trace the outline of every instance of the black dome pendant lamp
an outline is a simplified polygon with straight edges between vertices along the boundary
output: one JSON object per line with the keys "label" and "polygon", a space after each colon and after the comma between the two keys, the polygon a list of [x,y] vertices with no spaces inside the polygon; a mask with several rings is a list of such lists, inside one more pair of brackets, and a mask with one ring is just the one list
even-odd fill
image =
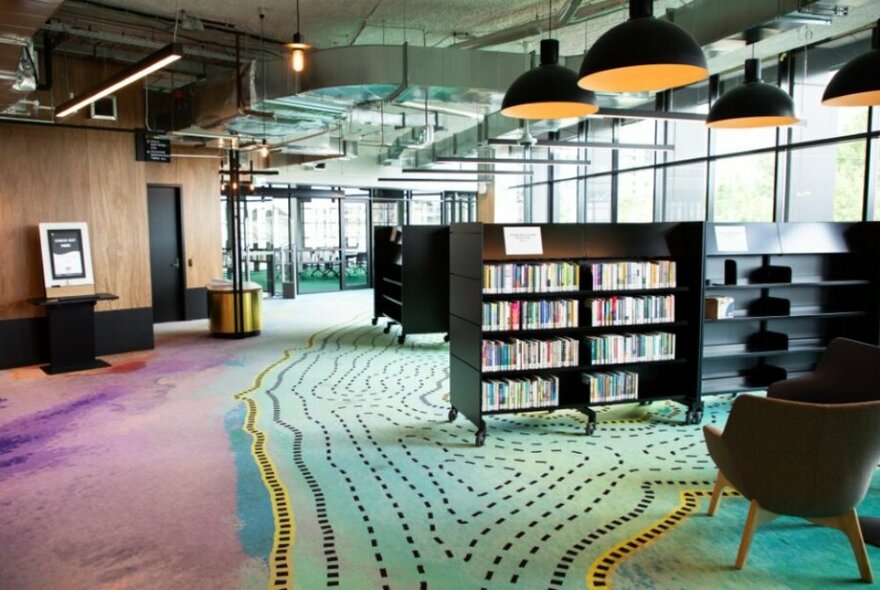
{"label": "black dome pendant lamp", "polygon": [[581,117],[593,114],[599,111],[594,93],[578,87],[576,74],[571,70],[558,64],[559,44],[556,39],[543,39],[540,43],[540,65],[520,75],[511,85],[506,92],[502,102],[501,114],[512,118],[542,120]]}
{"label": "black dome pendant lamp", "polygon": [[827,86],[823,95],[822,104],[828,106],[865,106],[880,105],[880,19],[873,28],[871,50],[847,62],[832,78]]}
{"label": "black dome pendant lamp", "polygon": [[795,114],[794,102],[788,94],[777,86],[762,82],[760,60],[753,58],[745,60],[745,77],[743,83],[727,92],[712,105],[707,118],[707,126],[711,128],[738,129],[792,125],[799,121]]}
{"label": "black dome pendant lamp", "polygon": [[658,91],[690,84],[708,78],[708,70],[705,57],[698,43],[688,32],[671,22],[653,17],[653,0],[629,0],[629,20],[610,29],[601,36],[585,55],[580,70],[578,83],[582,88],[605,92],[633,92]]}

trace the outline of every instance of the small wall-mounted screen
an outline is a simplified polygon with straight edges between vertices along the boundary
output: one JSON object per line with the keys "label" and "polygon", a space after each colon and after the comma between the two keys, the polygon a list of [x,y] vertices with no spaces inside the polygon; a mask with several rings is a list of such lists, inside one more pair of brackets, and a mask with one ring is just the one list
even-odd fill
{"label": "small wall-mounted screen", "polygon": [[58,279],[65,279],[84,278],[86,274],[83,243],[81,229],[61,229],[59,230],[48,230],[50,253],[50,259],[53,278]]}

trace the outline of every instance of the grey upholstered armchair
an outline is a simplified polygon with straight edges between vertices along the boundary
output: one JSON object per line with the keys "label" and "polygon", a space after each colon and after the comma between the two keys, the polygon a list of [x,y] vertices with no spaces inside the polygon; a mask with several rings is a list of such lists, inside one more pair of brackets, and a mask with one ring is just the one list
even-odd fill
{"label": "grey upholstered armchair", "polygon": [[880,400],[880,347],[845,338],[835,338],[829,343],[813,373],[802,377],[777,382],[769,387],[767,397],[814,403],[845,403],[876,400]]}
{"label": "grey upholstered armchair", "polygon": [[736,398],[723,433],[712,425],[703,426],[709,452],[719,469],[709,512],[715,514],[722,489],[729,484],[751,502],[736,562],[736,569],[743,568],[755,528],[779,515],[798,516],[817,524],[843,530],[851,543],[863,581],[870,582],[873,578],[855,508],[865,495],[880,454],[880,401],[832,404],[817,404],[767,398],[744,394]]}

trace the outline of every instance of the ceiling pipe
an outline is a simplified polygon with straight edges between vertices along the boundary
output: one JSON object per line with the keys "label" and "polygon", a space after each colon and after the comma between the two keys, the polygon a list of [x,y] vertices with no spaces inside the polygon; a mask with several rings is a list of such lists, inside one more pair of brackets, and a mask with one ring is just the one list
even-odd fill
{"label": "ceiling pipe", "polygon": [[549,28],[558,29],[567,25],[581,4],[583,0],[567,0],[562,7],[549,23],[543,19],[518,25],[499,31],[453,44],[451,47],[462,49],[480,49],[517,41],[524,38],[540,34]]}

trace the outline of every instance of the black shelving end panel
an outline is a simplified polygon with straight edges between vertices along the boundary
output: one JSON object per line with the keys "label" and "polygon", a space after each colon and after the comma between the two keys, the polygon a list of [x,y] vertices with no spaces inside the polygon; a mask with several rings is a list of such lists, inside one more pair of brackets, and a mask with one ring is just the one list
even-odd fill
{"label": "black shelving end panel", "polygon": [[405,333],[410,334],[448,332],[450,275],[449,264],[449,226],[427,225],[407,225],[402,227],[403,249],[402,287],[403,295],[402,323]]}
{"label": "black shelving end panel", "polygon": [[449,394],[451,406],[455,408],[476,426],[480,427],[482,420],[482,388],[480,372],[451,353],[450,358],[450,389]]}
{"label": "black shelving end panel", "polygon": [[461,224],[452,224],[449,229],[449,273],[482,280],[483,254],[483,224],[463,223]]}
{"label": "black shelving end panel", "polygon": [[476,325],[482,325],[482,280],[456,275],[449,275],[449,313],[464,319]]}

